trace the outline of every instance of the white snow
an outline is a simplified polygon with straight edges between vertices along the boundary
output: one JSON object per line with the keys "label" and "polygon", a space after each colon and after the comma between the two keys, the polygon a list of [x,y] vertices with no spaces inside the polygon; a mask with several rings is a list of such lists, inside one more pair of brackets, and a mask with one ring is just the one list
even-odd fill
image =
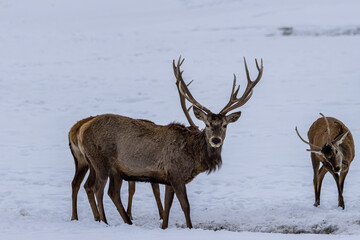
{"label": "white snow", "polygon": [[[314,120],[320,117],[319,112],[338,118],[346,124],[353,134],[357,153],[359,152],[360,82],[359,58],[360,54],[360,2],[356,0],[308,0],[298,1],[206,0],[148,1],[42,0],[24,1],[0,0],[0,177],[0,239],[89,239],[110,238],[163,239],[358,239],[360,234],[360,167],[357,155],[350,168],[344,189],[345,211],[337,207],[337,192],[335,183],[330,175],[325,176],[319,208],[313,207],[314,197],[312,181],[312,168],[307,146],[298,139],[294,130],[296,125],[303,137]],[[186,230],[184,216],[176,198],[171,211],[168,230],[161,230],[155,201],[149,183],[138,183],[133,204],[134,225],[125,225],[109,197],[103,197],[109,225],[94,222],[84,189],[80,190],[78,200],[79,221],[71,221],[71,183],[74,172],[74,163],[68,147],[67,134],[72,125],[81,118],[104,113],[114,113],[136,118],[148,119],[160,124],[167,124],[173,121],[187,123],[180,106],[171,64],[180,55],[186,58],[183,67],[185,81],[195,80],[190,89],[197,100],[217,113],[228,101],[234,72],[243,88],[246,82],[243,60],[245,55],[253,79],[257,73],[254,58],[264,59],[264,74],[251,99],[241,110],[242,115],[239,121],[229,126],[223,150],[223,167],[211,175],[201,174],[187,186],[194,229]],[[127,204],[127,184],[123,183],[122,192],[123,203]]]}

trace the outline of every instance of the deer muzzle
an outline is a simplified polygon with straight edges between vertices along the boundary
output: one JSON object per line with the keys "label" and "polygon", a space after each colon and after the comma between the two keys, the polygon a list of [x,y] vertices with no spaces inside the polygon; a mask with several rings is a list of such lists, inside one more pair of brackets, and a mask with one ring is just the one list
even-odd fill
{"label": "deer muzzle", "polygon": [[218,137],[211,137],[209,141],[211,146],[215,148],[217,148],[221,146],[222,144],[222,139]]}

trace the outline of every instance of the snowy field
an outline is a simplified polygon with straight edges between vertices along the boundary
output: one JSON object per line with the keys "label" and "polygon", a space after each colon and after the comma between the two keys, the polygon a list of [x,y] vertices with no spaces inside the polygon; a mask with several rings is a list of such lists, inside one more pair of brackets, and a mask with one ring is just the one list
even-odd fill
{"label": "snowy field", "polygon": [[[354,136],[356,153],[360,153],[360,64],[360,1],[310,0],[296,1],[210,0],[142,1],[108,0],[103,1],[85,0],[72,1],[38,0],[28,1],[0,0],[0,177],[0,239],[127,239],[270,239],[358,239],[360,235],[360,161],[356,155],[344,185],[345,210],[338,208],[336,183],[329,174],[324,178],[320,207],[313,207],[314,197],[312,180],[313,172],[307,146],[299,140],[294,130],[296,125],[304,137],[312,122],[320,117],[319,112],[338,118],[346,124]],[[79,221],[71,221],[71,183],[74,172],[74,163],[68,147],[67,133],[73,124],[84,117],[106,113],[112,113],[151,120],[159,124],[167,124],[173,121],[187,123],[180,106],[171,64],[180,55],[186,58],[183,67],[185,81],[195,80],[190,89],[198,101],[217,113],[228,101],[234,72],[242,86],[246,85],[243,56],[247,58],[250,73],[254,79],[257,73],[254,58],[264,59],[264,74],[251,99],[241,110],[242,115],[239,121],[229,126],[223,150],[223,165],[220,171],[208,175],[200,174],[187,187],[194,229],[186,230],[184,216],[176,197],[170,214],[169,229],[161,231],[155,202],[149,183],[138,183],[133,205],[134,225],[125,225],[109,197],[105,194],[104,203],[109,224],[94,222],[84,189],[80,190],[78,198]],[[122,193],[123,204],[127,204],[127,184],[123,184]]]}

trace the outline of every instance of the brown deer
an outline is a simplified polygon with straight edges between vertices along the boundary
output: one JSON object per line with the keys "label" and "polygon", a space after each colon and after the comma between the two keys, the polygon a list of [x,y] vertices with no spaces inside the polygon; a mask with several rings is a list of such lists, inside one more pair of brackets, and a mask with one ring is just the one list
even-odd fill
{"label": "brown deer", "polygon": [[[305,141],[300,135],[296,127],[295,129],[298,136],[304,143],[309,144],[311,149],[306,150],[311,152],[311,156],[314,173],[314,177],[313,181],[315,193],[315,201],[314,206],[320,206],[320,195],[322,182],[324,177],[327,172],[330,172],[336,182],[338,191],[338,206],[343,208],[345,208],[343,196],[344,181],[349,170],[350,165],[355,155],[355,150],[353,138],[348,128],[340,121],[331,117],[326,117],[321,113],[319,114],[323,117],[316,120],[311,126],[308,133],[309,142]],[[319,170],[320,161],[323,164]]]}
{"label": "brown deer", "polygon": [[[94,194],[91,188],[88,187],[90,183],[95,181],[95,173],[91,166],[87,161],[85,156],[81,152],[78,145],[78,134],[79,130],[83,124],[95,118],[93,117],[89,117],[78,122],[72,127],[68,135],[69,139],[69,143],[70,149],[74,159],[75,165],[75,174],[72,183],[72,216],[71,220],[78,220],[77,207],[77,197],[80,186],[89,168],[90,168],[90,173],[88,178],[84,186],[88,197],[89,202],[93,212],[94,218],[96,221],[100,221],[99,213],[95,201]],[[159,184],[155,183],[151,183],[151,184],[158,208],[160,219],[164,218],[163,217],[163,207],[161,202],[160,195]],[[129,191],[127,213],[131,220],[132,218],[132,201],[135,191],[135,182],[129,181],[128,183],[129,187]]]}
{"label": "brown deer", "polygon": [[[122,205],[120,198],[121,179],[129,181],[146,181],[156,183],[165,184],[165,208],[162,229],[167,228],[170,210],[173,200],[174,194],[176,194],[185,216],[187,228],[192,228],[190,216],[190,207],[186,191],[186,184],[201,172],[211,173],[222,165],[221,152],[226,133],[227,125],[239,119],[241,112],[225,115],[231,111],[242,106],[251,98],[255,85],[260,81],[263,71],[263,61],[260,68],[256,59],[255,63],[259,72],[255,81],[251,81],[245,59],[244,60],[248,83],[243,95],[238,98],[239,87],[236,88],[236,76],[234,75],[233,86],[229,102],[218,114],[214,114],[208,109],[197,102],[190,92],[182,77],[182,72],[180,68],[184,60],[180,57],[176,66],[173,60],[173,68],[182,108],[191,126],[187,127],[181,124],[174,123],[164,126],[145,120],[134,119],[118,115],[108,114],[100,115],[87,121],[80,127],[77,135],[79,150],[90,163],[95,176],[94,181],[87,182],[87,187],[92,189],[96,197],[101,221],[106,221],[102,202],[104,189],[108,176],[110,180],[108,194],[113,201],[125,222],[131,223]],[[186,105],[186,99],[192,104],[195,117],[204,122],[206,126],[204,130],[199,130],[192,121]]]}

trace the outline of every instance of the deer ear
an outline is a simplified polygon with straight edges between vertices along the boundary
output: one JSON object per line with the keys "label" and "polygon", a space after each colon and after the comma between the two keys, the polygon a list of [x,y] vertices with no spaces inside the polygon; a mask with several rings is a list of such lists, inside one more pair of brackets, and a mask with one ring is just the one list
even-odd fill
{"label": "deer ear", "polygon": [[231,114],[227,116],[226,117],[226,121],[229,123],[235,122],[239,119],[241,115],[241,111],[237,112]]}
{"label": "deer ear", "polygon": [[341,145],[347,136],[349,132],[348,130],[347,132],[341,135],[335,139],[335,143],[337,146]]}
{"label": "deer ear", "polygon": [[206,118],[206,114],[201,110],[195,106],[193,106],[193,111],[196,118],[204,122],[205,122]]}

